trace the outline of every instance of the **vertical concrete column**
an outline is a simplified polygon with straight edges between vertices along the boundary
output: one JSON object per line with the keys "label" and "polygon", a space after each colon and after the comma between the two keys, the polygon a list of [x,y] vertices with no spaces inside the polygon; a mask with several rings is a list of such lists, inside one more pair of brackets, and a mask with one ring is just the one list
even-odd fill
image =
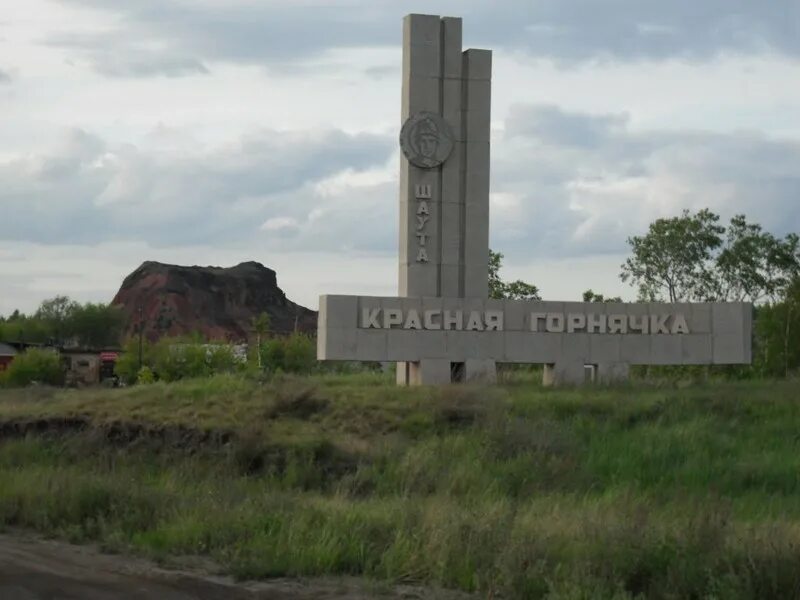
{"label": "vertical concrete column", "polygon": [[563,361],[552,364],[545,364],[543,372],[543,385],[548,386],[571,385],[578,386],[585,383],[586,374],[584,362]]}
{"label": "vertical concrete column", "polygon": [[442,104],[442,116],[451,127],[456,140],[450,158],[442,165],[441,226],[440,295],[444,297],[458,298],[464,296],[463,281],[464,173],[464,156],[463,105],[464,88],[462,75],[463,71],[462,44],[462,20],[458,18],[443,17],[442,21],[443,43]]}
{"label": "vertical concrete column", "polygon": [[[492,53],[488,50],[469,49],[463,53],[462,81],[462,129],[464,133],[463,210],[462,232],[463,296],[467,298],[479,298],[484,299],[488,297],[489,223],[490,140],[491,90]],[[494,360],[468,360],[465,364],[466,381],[478,381],[491,382],[496,380],[496,366]]]}
{"label": "vertical concrete column", "polygon": [[464,183],[464,297],[487,298],[488,294],[490,143],[491,80],[492,51],[471,49],[463,52],[464,104],[463,119],[466,133],[464,154],[465,158]]}
{"label": "vertical concrete column", "polygon": [[[439,295],[440,243],[438,232],[441,224],[439,210],[431,210],[425,230],[430,234],[426,240],[427,262],[418,261],[417,212],[417,185],[429,186],[432,193],[429,205],[438,205],[441,197],[441,170],[420,168],[401,158],[400,184],[399,291],[400,296],[435,296]],[[401,124],[410,116],[422,111],[440,114],[442,98],[442,29],[441,20],[438,16],[412,14],[405,17],[403,28],[403,68]]]}
{"label": "vertical concrete column", "polygon": [[[438,296],[440,292],[441,247],[439,231],[442,223],[440,204],[442,189],[441,169],[422,169],[401,157],[400,179],[399,252],[399,295],[403,297],[428,296]],[[403,19],[403,37],[401,125],[411,116],[422,111],[441,114],[442,100],[442,69],[443,65],[442,44],[442,23],[439,16],[410,14]],[[417,232],[417,185],[430,186],[431,193],[430,206],[435,208],[431,212],[425,230],[431,235],[426,239],[427,263],[417,261],[419,246]],[[425,373],[430,369],[423,369],[420,363],[398,362],[396,377],[398,385],[412,385],[425,383]]]}

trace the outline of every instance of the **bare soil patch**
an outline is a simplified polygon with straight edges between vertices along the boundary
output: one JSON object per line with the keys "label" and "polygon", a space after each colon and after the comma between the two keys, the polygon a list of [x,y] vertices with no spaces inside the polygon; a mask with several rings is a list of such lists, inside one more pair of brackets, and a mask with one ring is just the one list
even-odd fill
{"label": "bare soil patch", "polygon": [[135,600],[155,598],[162,600],[345,600],[392,599],[423,600],[433,599],[452,600],[468,598],[464,594],[406,586],[384,587],[380,589],[368,582],[352,579],[296,580],[280,579],[263,582],[236,582],[230,578],[217,575],[215,566],[206,559],[183,559],[192,566],[176,569],[166,569],[146,560],[129,556],[104,554],[94,546],[78,546],[33,536],[22,532],[0,535],[0,598],[7,600]]}

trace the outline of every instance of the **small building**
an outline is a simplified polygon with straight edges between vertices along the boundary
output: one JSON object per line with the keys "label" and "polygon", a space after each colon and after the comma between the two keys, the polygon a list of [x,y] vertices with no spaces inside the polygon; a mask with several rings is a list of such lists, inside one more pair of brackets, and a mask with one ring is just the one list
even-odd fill
{"label": "small building", "polygon": [[18,352],[12,345],[6,343],[0,342],[0,372],[5,371],[13,360],[17,356]]}
{"label": "small building", "polygon": [[62,365],[66,374],[66,381],[68,385],[90,385],[97,384],[114,377],[114,367],[119,354],[115,351],[100,351],[93,349],[71,348],[62,348],[60,352]]}

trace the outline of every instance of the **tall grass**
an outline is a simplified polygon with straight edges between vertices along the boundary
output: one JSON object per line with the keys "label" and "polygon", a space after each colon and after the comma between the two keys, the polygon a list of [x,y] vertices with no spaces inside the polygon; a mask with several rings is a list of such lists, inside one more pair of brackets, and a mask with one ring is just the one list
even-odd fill
{"label": "tall grass", "polygon": [[[230,377],[118,391],[64,393],[28,398],[19,392],[0,395],[0,420],[84,415],[95,427],[76,434],[18,437],[0,442],[0,524],[29,527],[78,541],[95,540],[114,550],[131,550],[162,559],[175,554],[207,554],[239,577],[350,574],[385,580],[420,582],[512,598],[800,598],[800,394],[791,383],[754,382],[685,388],[615,388],[586,390],[547,390],[525,384],[495,388],[398,389],[377,375],[354,377],[285,378],[262,385]],[[174,446],[168,433],[124,446],[110,443],[103,431],[127,421],[165,426],[220,427],[234,431],[231,443]]]}

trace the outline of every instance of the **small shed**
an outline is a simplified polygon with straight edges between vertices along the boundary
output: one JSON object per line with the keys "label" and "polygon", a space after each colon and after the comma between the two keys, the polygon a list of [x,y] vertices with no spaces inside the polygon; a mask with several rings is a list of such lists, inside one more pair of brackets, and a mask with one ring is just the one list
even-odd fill
{"label": "small shed", "polygon": [[13,360],[17,356],[18,352],[14,347],[6,343],[0,342],[0,371],[5,371]]}

